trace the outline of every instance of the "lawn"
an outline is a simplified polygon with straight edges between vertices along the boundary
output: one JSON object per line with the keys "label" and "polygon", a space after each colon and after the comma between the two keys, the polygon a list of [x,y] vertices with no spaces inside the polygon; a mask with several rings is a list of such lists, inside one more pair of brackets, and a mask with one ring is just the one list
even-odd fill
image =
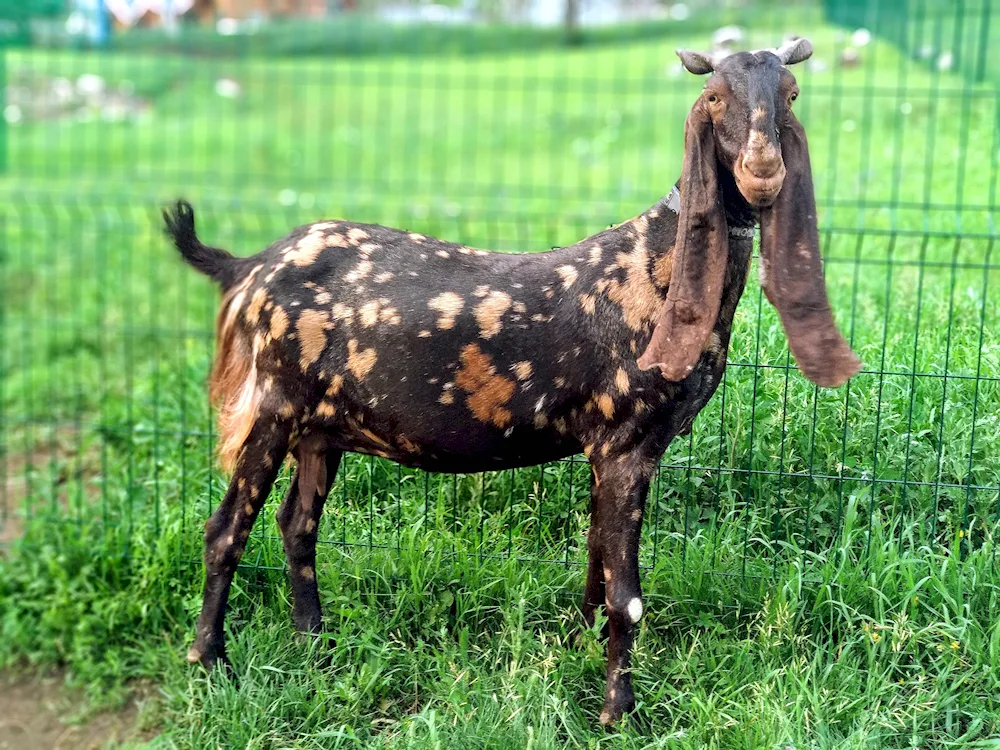
{"label": "lawn", "polygon": [[[754,15],[747,47],[773,45],[785,31],[808,32],[826,69],[795,69],[803,93],[796,106],[810,136],[828,284],[836,316],[866,364],[863,373],[838,391],[817,391],[794,370],[775,315],[751,280],[737,316],[726,380],[687,438],[670,447],[650,495],[642,555],[648,604],[634,658],[638,712],[614,734],[598,731],[604,659],[597,632],[578,630],[589,478],[583,459],[493,476],[437,477],[354,456],[346,462],[324,520],[318,574],[328,625],[321,643],[300,643],[291,632],[280,542],[271,513],[257,526],[234,590],[230,620],[237,680],[200,674],[182,662],[200,600],[200,525],[226,486],[213,464],[213,427],[204,392],[217,294],[173,257],[157,225],[159,205],[181,194],[195,202],[205,239],[248,255],[305,221],[338,217],[389,224],[481,247],[528,252],[568,243],[636,214],[666,192],[679,173],[684,116],[702,84],[676,70],[674,47],[708,48],[704,25],[665,27],[662,34],[561,48],[417,55],[410,49],[371,55],[213,57],[127,50],[106,54],[14,49],[5,53],[8,82],[51,103],[24,108],[6,129],[0,235],[0,665],[27,671],[63,666],[96,708],[122,701],[134,679],[154,682],[157,696],[142,719],[167,747],[484,747],[840,748],[987,747],[1000,735],[998,588],[994,534],[1000,491],[1000,274],[992,223],[1000,161],[997,91],[927,68],[881,43],[866,47],[858,69],[835,65],[845,40],[809,8]],[[105,88],[85,106],[57,95],[59,78],[99,75]]]}

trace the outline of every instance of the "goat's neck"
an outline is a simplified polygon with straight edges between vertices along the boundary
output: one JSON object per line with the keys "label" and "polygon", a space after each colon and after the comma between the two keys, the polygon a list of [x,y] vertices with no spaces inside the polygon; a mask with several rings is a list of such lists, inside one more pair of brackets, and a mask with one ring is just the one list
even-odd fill
{"label": "goat's neck", "polygon": [[[669,280],[670,257],[675,247],[680,205],[679,183],[675,185],[671,192],[638,216],[588,240],[604,240],[605,244],[622,249],[631,249],[639,245],[648,259],[647,267],[649,279],[659,292],[664,292]],[[720,167],[719,180],[731,245],[738,240],[752,238],[754,227],[758,221],[758,213],[746,202],[735,183],[732,173]]]}

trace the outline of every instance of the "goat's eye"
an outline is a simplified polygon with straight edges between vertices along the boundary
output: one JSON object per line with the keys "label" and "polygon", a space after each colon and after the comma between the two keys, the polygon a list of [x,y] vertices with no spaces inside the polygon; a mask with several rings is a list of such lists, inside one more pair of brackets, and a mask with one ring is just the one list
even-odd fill
{"label": "goat's eye", "polygon": [[719,98],[715,95],[711,93],[708,97],[708,101],[713,104],[718,102]]}
{"label": "goat's eye", "polygon": [[797,99],[798,95],[799,94],[794,92],[790,95],[789,99],[789,103],[793,102]]}

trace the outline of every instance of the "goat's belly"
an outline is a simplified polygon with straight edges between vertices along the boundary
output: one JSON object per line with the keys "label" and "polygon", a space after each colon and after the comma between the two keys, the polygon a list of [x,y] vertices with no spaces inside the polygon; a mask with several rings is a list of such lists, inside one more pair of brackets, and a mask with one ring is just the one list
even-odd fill
{"label": "goat's belly", "polygon": [[534,466],[565,458],[579,452],[566,447],[548,446],[544,449],[530,454],[514,451],[487,456],[440,452],[430,452],[419,455],[404,454],[397,451],[395,455],[363,449],[347,448],[363,454],[382,456],[408,467],[431,472],[455,474],[463,474],[506,470]]}
{"label": "goat's belly", "polygon": [[443,473],[470,473],[501,470],[537,465],[576,454],[582,450],[579,442],[570,436],[553,431],[518,425],[501,434],[465,420],[431,429],[425,424],[397,420],[383,421],[374,416],[368,419],[349,419],[310,430],[322,434],[325,443],[331,448],[387,458],[408,467]]}

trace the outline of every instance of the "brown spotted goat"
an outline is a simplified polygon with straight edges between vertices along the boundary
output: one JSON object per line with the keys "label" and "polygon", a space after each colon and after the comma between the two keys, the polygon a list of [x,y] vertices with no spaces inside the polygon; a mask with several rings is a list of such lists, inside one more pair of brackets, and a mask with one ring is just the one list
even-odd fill
{"label": "brown spotted goat", "polygon": [[601,723],[612,723],[635,706],[628,665],[634,635],[643,610],[638,563],[640,531],[651,474],[672,438],[685,432],[714,392],[723,374],[734,314],[748,276],[755,223],[761,228],[761,284],[778,312],[800,370],[819,386],[839,387],[861,366],[835,325],[825,293],[806,136],[791,110],[799,88],[786,66],[808,58],[812,46],[802,38],[778,50],[735,54],[717,62],[695,52],[678,53],[690,73],[712,74],[687,118],[682,176],[669,195],[640,216],[570,247],[534,254],[496,254],[380,226],[328,221],[301,227],[253,257],[237,258],[197,240],[192,208],[182,201],[166,217],[169,232],[185,259],[224,289],[211,393],[220,410],[221,462],[233,480],[206,528],[206,587],[190,660],[209,667],[225,657],[223,622],[230,585],[250,531],[288,452],[298,461],[293,481],[278,513],[293,589],[295,626],[310,633],[322,627],[315,572],[317,525],[344,450],[374,455],[431,471],[462,473],[533,465],[584,452],[592,467],[592,516],[583,615],[592,624],[596,607],[604,604],[609,622],[607,684]]}

